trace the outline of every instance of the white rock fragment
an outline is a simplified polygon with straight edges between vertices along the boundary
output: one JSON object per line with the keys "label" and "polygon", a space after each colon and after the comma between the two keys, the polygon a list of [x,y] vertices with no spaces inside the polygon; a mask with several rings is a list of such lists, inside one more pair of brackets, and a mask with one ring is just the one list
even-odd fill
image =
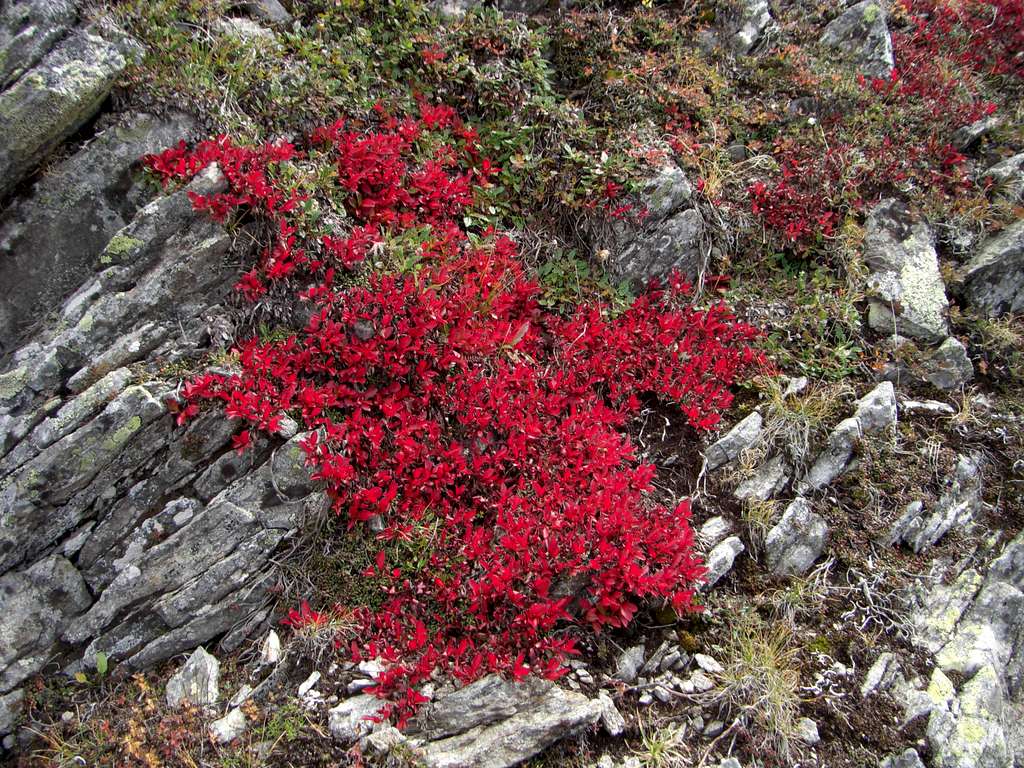
{"label": "white rock fragment", "polygon": [[261,647],[261,665],[272,665],[278,663],[281,653],[281,641],[276,631],[270,630]]}
{"label": "white rock fragment", "polygon": [[218,660],[200,647],[194,651],[185,664],[167,683],[166,692],[166,700],[169,707],[176,708],[188,703],[197,706],[206,706],[214,704],[220,695],[218,686],[220,667]]}
{"label": "white rock fragment", "polygon": [[211,723],[209,727],[209,733],[212,740],[218,744],[227,744],[242,736],[246,732],[247,722],[244,714],[239,708],[234,708],[225,716]]}

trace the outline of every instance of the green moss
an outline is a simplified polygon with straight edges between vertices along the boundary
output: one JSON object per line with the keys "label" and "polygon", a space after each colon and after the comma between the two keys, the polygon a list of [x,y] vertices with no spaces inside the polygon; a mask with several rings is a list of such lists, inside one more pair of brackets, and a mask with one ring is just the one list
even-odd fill
{"label": "green moss", "polygon": [[6,373],[0,375],[0,400],[10,400],[17,396],[24,388],[27,382],[28,374],[28,370],[26,366],[21,366]]}
{"label": "green moss", "polygon": [[862,16],[864,21],[869,24],[874,23],[878,18],[881,12],[881,11],[878,5],[871,4],[865,7]]}
{"label": "green moss", "polygon": [[122,234],[117,234],[110,241],[99,258],[101,264],[108,265],[137,249],[144,244],[141,240]]}
{"label": "green moss", "polygon": [[112,449],[117,449],[124,445],[132,435],[140,429],[142,425],[141,417],[136,415],[131,417],[108,438],[108,446]]}

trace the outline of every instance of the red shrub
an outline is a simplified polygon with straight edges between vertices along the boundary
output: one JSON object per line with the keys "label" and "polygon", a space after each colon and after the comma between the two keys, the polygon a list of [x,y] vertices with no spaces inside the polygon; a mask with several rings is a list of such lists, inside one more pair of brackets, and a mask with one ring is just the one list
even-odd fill
{"label": "red shrub", "polygon": [[[468,135],[450,113],[434,109],[417,121],[386,121],[383,129],[356,135],[336,124],[316,132],[315,140],[330,145],[348,210],[359,224],[348,237],[325,236],[318,262],[299,261],[286,208],[265,201],[295,199],[283,189],[261,189],[267,163],[278,162],[279,145],[244,152],[224,140],[151,158],[148,164],[168,177],[186,177],[213,160],[234,168],[225,200],[271,213],[282,233],[261,271],[245,277],[241,288],[252,295],[256,281],[286,277],[275,265],[295,262],[322,277],[303,294],[318,307],[307,326],[284,341],[247,340],[238,346],[242,372],[231,377],[207,372],[186,384],[183,421],[200,401],[215,400],[249,428],[273,432],[286,411],[311,433],[304,445],[309,461],[349,527],[379,521],[381,550],[367,575],[382,589],[380,608],[356,610],[360,634],[339,640],[355,658],[381,658],[388,664],[374,691],[391,699],[400,722],[423,700],[416,687],[443,670],[467,682],[491,671],[559,675],[564,657],[575,652],[574,624],[597,630],[628,625],[642,600],[668,600],[680,613],[693,609],[692,592],[703,571],[693,550],[688,501],[666,508],[649,500],[655,467],[639,463],[625,427],[649,396],[678,405],[695,428],[710,429],[731,401],[730,385],[762,362],[748,345],[756,334],[719,304],[703,311],[689,307],[683,284],[649,291],[617,318],[598,305],[583,305],[568,319],[540,308],[538,286],[526,276],[512,240],[489,232],[470,237],[456,225],[490,164],[465,169],[454,161],[476,162],[466,145],[417,164],[413,159],[422,133]],[[415,268],[404,274],[371,274],[363,286],[336,290],[330,279],[335,268],[356,265],[381,227],[393,231],[429,223]],[[322,620],[306,607],[288,617],[294,626]]]}

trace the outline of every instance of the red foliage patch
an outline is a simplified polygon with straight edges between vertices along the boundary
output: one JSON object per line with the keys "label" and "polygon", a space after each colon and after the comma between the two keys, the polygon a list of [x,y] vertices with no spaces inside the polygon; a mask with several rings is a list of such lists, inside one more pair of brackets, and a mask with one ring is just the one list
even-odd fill
{"label": "red foliage patch", "polygon": [[[720,304],[701,311],[687,305],[687,287],[676,279],[666,291],[655,287],[616,318],[599,305],[583,305],[568,319],[544,310],[510,239],[491,232],[471,236],[457,227],[477,185],[486,183],[490,163],[477,157],[473,135],[445,108],[425,108],[419,120],[384,120],[379,129],[356,134],[340,122],[315,132],[314,143],[330,151],[355,229],[346,237],[325,236],[314,259],[294,243],[293,194],[276,186],[266,168],[296,154],[287,143],[242,150],[222,138],[187,152],[182,146],[147,161],[166,178],[186,179],[211,162],[221,163],[229,179],[229,191],[195,203],[220,215],[220,204],[257,210],[278,223],[279,239],[239,287],[252,296],[263,282],[293,276],[299,267],[318,281],[301,294],[316,307],[307,326],[282,342],[249,339],[238,346],[241,374],[203,374],[184,386],[188,417],[201,401],[215,400],[248,428],[274,432],[286,412],[311,433],[304,443],[310,464],[350,526],[377,523],[382,549],[366,575],[383,590],[379,609],[358,608],[359,635],[339,640],[354,658],[381,658],[387,666],[373,691],[392,700],[400,723],[424,700],[415,688],[442,670],[468,682],[494,670],[518,677],[530,671],[556,677],[566,656],[575,653],[574,629],[628,626],[643,600],[669,601],[679,613],[693,609],[693,590],[703,571],[694,551],[688,501],[669,508],[650,501],[654,466],[639,463],[625,427],[650,396],[678,405],[694,427],[708,430],[731,403],[730,385],[764,362],[749,345],[757,334]],[[363,286],[336,289],[335,270],[352,268],[383,235],[427,225],[415,268],[400,274],[371,274]],[[286,620],[295,627],[324,621],[306,605]],[[425,135],[436,150],[429,160],[413,160]],[[243,449],[249,432],[234,441]]]}

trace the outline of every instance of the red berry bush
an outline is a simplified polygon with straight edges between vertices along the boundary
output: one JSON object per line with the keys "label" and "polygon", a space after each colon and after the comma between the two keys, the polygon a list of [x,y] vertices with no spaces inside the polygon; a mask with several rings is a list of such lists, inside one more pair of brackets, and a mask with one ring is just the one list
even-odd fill
{"label": "red berry bush", "polygon": [[[229,179],[227,192],[192,201],[219,218],[243,209],[270,222],[276,237],[238,287],[253,298],[275,283],[296,289],[311,308],[309,322],[284,340],[266,342],[254,337],[238,344],[239,373],[204,373],[185,384],[182,422],[211,400],[243,426],[235,445],[244,451],[253,429],[274,433],[287,413],[310,433],[303,444],[310,463],[346,524],[378,530],[379,554],[364,576],[381,589],[378,605],[353,607],[358,630],[336,641],[345,654],[386,662],[375,692],[392,700],[391,714],[403,721],[423,699],[417,687],[441,672],[467,682],[489,672],[558,676],[581,631],[628,626],[644,601],[666,602],[682,613],[694,609],[693,592],[704,571],[693,549],[688,502],[662,506],[650,499],[655,468],[639,462],[629,434],[630,420],[654,397],[679,408],[696,429],[710,429],[731,403],[730,385],[764,363],[750,345],[757,334],[722,305],[694,309],[680,280],[652,289],[615,317],[603,305],[582,303],[568,316],[545,310],[510,238],[489,231],[468,232],[463,218],[494,169],[479,153],[475,134],[445,108],[424,107],[417,119],[381,117],[360,129],[340,121],[314,132],[307,152],[283,142],[242,148],[224,137],[147,158],[148,166],[167,180],[185,180],[215,162]],[[284,165],[315,161],[330,170],[332,195],[352,221],[349,233],[304,232],[310,194],[287,187]],[[369,253],[383,252],[399,237],[415,239],[415,255],[396,269],[355,272]],[[324,623],[326,614],[305,607],[288,618],[290,624]],[[400,556],[411,543],[425,554],[417,560]]]}

